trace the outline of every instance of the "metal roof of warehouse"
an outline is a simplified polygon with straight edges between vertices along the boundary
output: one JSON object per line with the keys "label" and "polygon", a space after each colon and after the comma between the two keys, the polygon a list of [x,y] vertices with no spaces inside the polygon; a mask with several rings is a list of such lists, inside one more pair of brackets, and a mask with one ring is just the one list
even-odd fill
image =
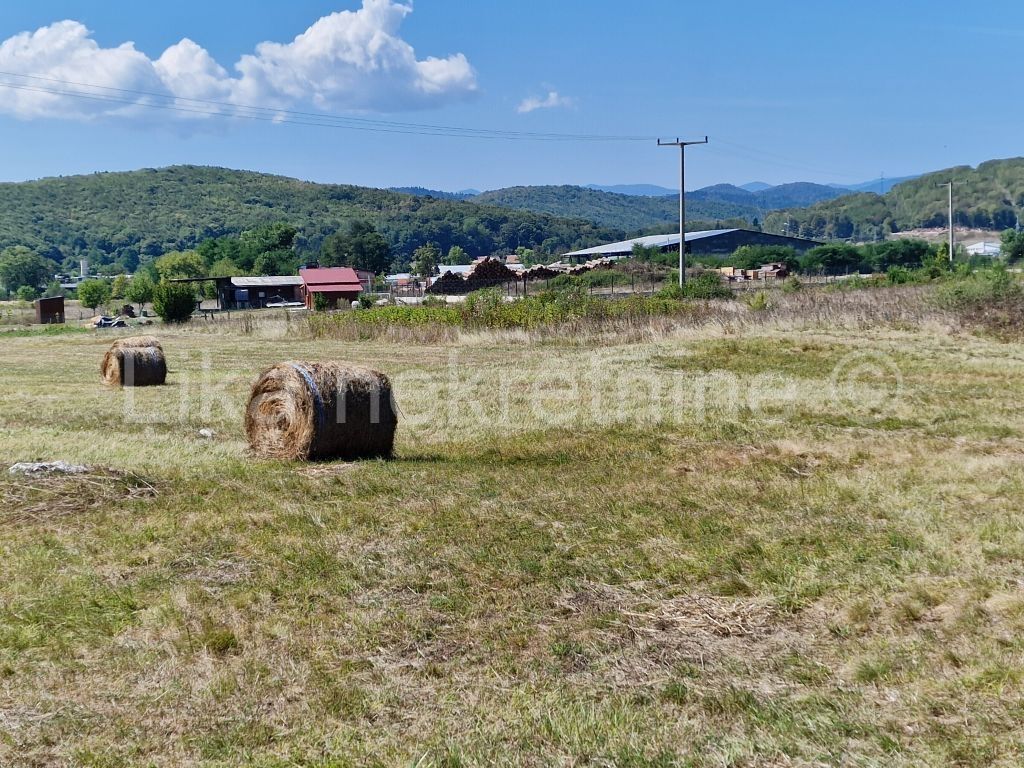
{"label": "metal roof of warehouse", "polygon": [[[631,251],[634,244],[639,244],[645,247],[662,247],[679,246],[680,236],[676,234],[664,234],[640,237],[567,253],[566,257],[596,256],[621,253]],[[726,234],[737,231],[737,228],[712,230],[686,232],[686,241],[690,242],[704,238]]]}
{"label": "metal roof of warehouse", "polygon": [[297,286],[302,284],[302,278],[298,276],[260,276],[258,277],[231,277],[231,284],[236,287],[243,288],[268,287],[291,286]]}

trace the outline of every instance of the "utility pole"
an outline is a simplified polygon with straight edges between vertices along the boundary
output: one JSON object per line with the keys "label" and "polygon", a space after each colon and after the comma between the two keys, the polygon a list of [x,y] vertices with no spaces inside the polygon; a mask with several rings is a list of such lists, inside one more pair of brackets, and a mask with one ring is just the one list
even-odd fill
{"label": "utility pole", "polygon": [[679,201],[680,223],[679,278],[679,285],[681,289],[685,284],[686,255],[685,220],[685,150],[687,146],[709,143],[707,135],[703,141],[682,141],[677,137],[674,142],[663,142],[658,138],[658,146],[677,146],[680,150],[680,188]]}
{"label": "utility pole", "polygon": [[951,179],[949,182],[938,185],[948,187],[949,198],[948,199],[948,215],[949,231],[948,235],[949,261],[951,265],[954,260],[954,248],[955,244],[954,231],[953,206],[953,190],[955,182]]}

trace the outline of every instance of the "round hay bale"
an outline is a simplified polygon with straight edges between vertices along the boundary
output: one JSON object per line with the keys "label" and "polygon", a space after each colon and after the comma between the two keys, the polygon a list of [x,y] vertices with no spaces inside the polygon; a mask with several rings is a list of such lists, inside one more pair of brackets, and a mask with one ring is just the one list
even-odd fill
{"label": "round hay bale", "polygon": [[161,346],[120,346],[116,343],[104,356],[101,367],[101,372],[104,383],[110,386],[142,387],[162,385],[166,382],[167,369],[165,357]]}
{"label": "round hay bale", "polygon": [[397,412],[390,381],[386,375],[373,369],[337,363],[287,362],[266,369],[252,388],[245,418],[245,428],[252,450],[262,457],[292,460],[311,460],[376,458],[392,456],[397,422]]}
{"label": "round hay bale", "polygon": [[157,337],[149,335],[143,335],[141,336],[127,337],[115,340],[112,345],[112,349],[119,348],[136,348],[155,347],[162,350],[161,343]]}

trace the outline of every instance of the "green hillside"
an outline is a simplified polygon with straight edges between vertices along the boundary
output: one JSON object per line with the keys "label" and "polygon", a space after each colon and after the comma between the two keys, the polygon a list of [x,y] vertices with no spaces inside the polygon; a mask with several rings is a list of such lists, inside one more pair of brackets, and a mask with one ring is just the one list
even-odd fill
{"label": "green hillside", "polygon": [[892,233],[923,227],[944,227],[948,225],[948,192],[943,185],[951,179],[955,182],[954,221],[957,225],[996,230],[1014,227],[1024,204],[1024,157],[984,162],[976,168],[962,166],[931,173],[897,185],[884,196],[868,193],[849,195],[803,209],[792,209],[765,216],[765,227],[772,231],[785,228],[788,222],[790,230],[807,237],[873,239]]}
{"label": "green hillside", "polygon": [[[650,232],[666,227],[678,229],[678,197],[642,197],[600,191],[577,186],[558,186],[541,186],[513,187],[483,193],[475,197],[473,201],[521,210],[529,210],[553,215],[584,218],[604,225],[625,230],[631,235]],[[721,198],[702,198],[687,194],[688,206],[687,214],[690,219],[711,222],[733,219],[747,221],[757,216],[756,209],[747,203],[740,204]]]}
{"label": "green hillside", "polygon": [[316,254],[325,238],[354,220],[368,220],[388,239],[396,256],[403,259],[425,242],[434,242],[444,251],[457,244],[472,256],[512,251],[521,246],[554,253],[623,238],[622,230],[582,221],[470,202],[437,199],[345,185],[320,185],[277,176],[215,168],[182,166],[163,169],[54,178],[30,182],[0,184],[0,248],[25,244],[67,268],[86,258],[95,266],[115,264],[127,270],[166,252],[191,248],[206,239],[236,234],[266,223],[288,222],[300,231],[295,245],[300,254]]}

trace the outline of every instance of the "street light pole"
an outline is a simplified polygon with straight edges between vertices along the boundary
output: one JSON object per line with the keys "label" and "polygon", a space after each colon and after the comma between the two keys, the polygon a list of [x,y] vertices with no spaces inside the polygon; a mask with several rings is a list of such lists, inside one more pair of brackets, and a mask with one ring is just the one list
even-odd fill
{"label": "street light pole", "polygon": [[703,141],[681,141],[677,138],[674,142],[663,142],[660,138],[657,142],[659,146],[678,146],[680,150],[680,182],[679,205],[680,231],[679,260],[679,287],[682,288],[685,284],[686,255],[685,220],[685,150],[687,146],[709,143],[707,135]]}

